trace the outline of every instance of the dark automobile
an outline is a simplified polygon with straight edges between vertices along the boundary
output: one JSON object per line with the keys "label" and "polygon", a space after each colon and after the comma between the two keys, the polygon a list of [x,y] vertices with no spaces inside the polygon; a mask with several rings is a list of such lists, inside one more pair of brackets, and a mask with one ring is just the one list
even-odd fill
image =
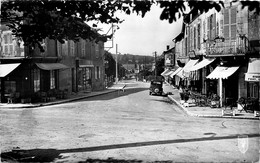
{"label": "dark automobile", "polygon": [[152,80],[150,86],[149,91],[149,95],[154,95],[152,94],[158,95],[162,95],[163,94],[163,90],[162,85],[163,87],[163,81],[161,80]]}

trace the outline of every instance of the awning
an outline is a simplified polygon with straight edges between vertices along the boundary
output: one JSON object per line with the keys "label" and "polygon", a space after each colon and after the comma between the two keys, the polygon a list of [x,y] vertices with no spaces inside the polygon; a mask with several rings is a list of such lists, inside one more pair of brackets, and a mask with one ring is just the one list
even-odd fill
{"label": "awning", "polygon": [[13,63],[11,64],[0,64],[0,77],[4,77],[10,73],[20,65],[22,63]]}
{"label": "awning", "polygon": [[93,68],[95,66],[93,65],[79,65],[80,68]]}
{"label": "awning", "polygon": [[205,78],[212,79],[220,79],[218,78],[226,79],[234,73],[239,67],[240,66],[230,67],[219,66],[215,68],[211,74],[210,74]]}
{"label": "awning", "polygon": [[198,59],[194,60],[190,59],[192,60],[189,60],[188,62],[183,68],[184,73],[189,72],[190,72],[190,70],[198,61]]}
{"label": "awning", "polygon": [[164,74],[164,76],[168,76],[175,71],[170,70],[170,71]]}
{"label": "awning", "polygon": [[256,81],[256,82],[260,81],[260,58],[250,58],[248,66],[248,70],[246,74],[245,72],[245,81],[254,81],[252,82]]}
{"label": "awning", "polygon": [[40,69],[45,70],[52,70],[65,69],[69,68],[69,67],[63,64],[59,63],[36,63],[36,64]]}
{"label": "awning", "polygon": [[203,59],[203,60],[192,67],[191,66],[190,71],[195,71],[200,69],[208,65],[214,61],[216,59],[214,58],[210,59]]}
{"label": "awning", "polygon": [[179,71],[176,75],[180,77],[181,78],[188,77],[189,76],[190,68],[194,66],[198,61],[198,59],[192,60],[192,59],[188,61],[186,65],[182,68],[183,69]]}
{"label": "awning", "polygon": [[167,73],[171,71],[168,69],[165,70],[165,71],[161,73],[161,76],[165,76],[166,72]]}
{"label": "awning", "polygon": [[176,74],[182,70],[182,68],[180,67],[172,73],[171,72],[170,76],[172,79]]}

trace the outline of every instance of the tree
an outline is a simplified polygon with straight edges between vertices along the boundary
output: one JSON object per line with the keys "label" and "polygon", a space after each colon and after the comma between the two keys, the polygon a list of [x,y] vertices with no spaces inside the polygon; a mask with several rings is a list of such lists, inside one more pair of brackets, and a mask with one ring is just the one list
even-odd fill
{"label": "tree", "polygon": [[156,70],[155,70],[157,75],[160,76],[160,75],[164,70],[164,64],[165,60],[164,55],[160,55],[162,56],[157,57],[156,61],[155,65],[156,63]]}
{"label": "tree", "polygon": [[[111,36],[99,35],[97,29],[96,30],[85,24],[85,22],[94,21],[98,23],[105,23],[109,24],[114,23],[121,23],[122,21],[115,14],[116,11],[121,11],[127,14],[135,13],[144,17],[146,13],[150,11],[152,4],[158,4],[163,10],[160,16],[160,20],[168,20],[170,24],[185,14],[191,15],[205,12],[214,7],[218,12],[224,4],[223,1],[164,1],[145,0],[143,1],[136,0],[132,1],[119,1],[121,0],[103,1],[100,0],[96,1],[81,1],[59,0],[54,1],[46,0],[33,0],[29,1],[17,0],[13,1],[9,1],[1,1],[1,21],[7,25],[12,31],[16,38],[23,40],[25,45],[29,45],[33,46],[37,45],[41,47],[40,43],[43,39],[48,38],[57,40],[62,43],[66,40],[72,40],[77,41],[81,38],[99,41],[100,40],[104,41]],[[241,1],[242,7],[249,6],[249,10],[251,11],[255,10],[259,15],[259,1],[249,2]],[[186,13],[186,9],[185,2],[190,9],[190,13]],[[97,23],[92,26],[97,27]]]}
{"label": "tree", "polygon": [[106,69],[105,67],[105,73],[108,77],[113,76],[115,77],[116,72],[115,74],[116,68],[115,69],[116,63],[111,53],[110,53],[106,51],[104,55],[105,57],[105,61],[106,67],[105,65]]}

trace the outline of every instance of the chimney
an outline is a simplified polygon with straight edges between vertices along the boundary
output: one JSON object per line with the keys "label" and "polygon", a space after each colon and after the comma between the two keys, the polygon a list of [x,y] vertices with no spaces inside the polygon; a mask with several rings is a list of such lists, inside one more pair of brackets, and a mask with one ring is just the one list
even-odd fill
{"label": "chimney", "polygon": [[170,46],[168,44],[166,48],[168,51],[170,48]]}

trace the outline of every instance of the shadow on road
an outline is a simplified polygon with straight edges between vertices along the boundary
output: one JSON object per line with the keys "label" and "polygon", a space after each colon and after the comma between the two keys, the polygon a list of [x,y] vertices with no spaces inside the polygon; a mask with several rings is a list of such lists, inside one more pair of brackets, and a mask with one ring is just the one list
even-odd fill
{"label": "shadow on road", "polygon": [[[94,97],[90,97],[85,99],[79,100],[81,101],[88,101],[103,100],[109,100],[121,97],[123,96],[127,96],[131,94],[137,93],[142,91],[148,90],[147,88],[126,88],[124,92],[122,91],[118,91],[103,95],[101,95]],[[147,95],[148,95],[148,91],[147,91]]]}
{"label": "shadow on road", "polygon": [[[60,154],[65,153],[89,152],[96,151],[107,150],[124,148],[139,147],[157,145],[169,144],[182,143],[197,142],[208,141],[221,140],[230,139],[234,139],[238,138],[239,135],[220,136],[213,136],[212,137],[212,133],[206,133],[206,135],[211,135],[210,137],[193,138],[189,139],[178,139],[170,140],[152,141],[140,142],[132,143],[118,144],[99,146],[82,148],[66,149],[62,149],[58,150],[54,149],[28,149],[30,150],[15,149],[9,152],[5,152],[1,154],[2,161],[9,161],[13,160],[21,162],[48,162],[53,161],[56,159],[61,158]],[[247,134],[248,138],[259,137],[260,137],[260,136],[259,132],[255,134]]]}

